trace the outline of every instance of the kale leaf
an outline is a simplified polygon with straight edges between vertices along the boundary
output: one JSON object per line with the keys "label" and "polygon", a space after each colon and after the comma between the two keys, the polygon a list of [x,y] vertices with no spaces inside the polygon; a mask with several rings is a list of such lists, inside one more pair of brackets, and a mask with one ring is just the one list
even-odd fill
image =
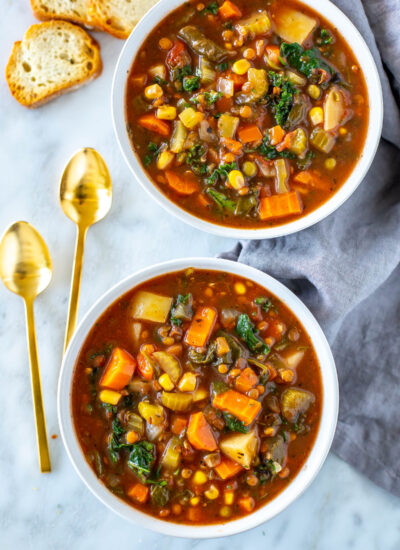
{"label": "kale leaf", "polygon": [[265,297],[258,297],[253,301],[258,305],[260,305],[262,310],[266,312],[267,312],[271,309],[275,310],[276,312],[276,308],[273,305],[272,301],[269,298]]}
{"label": "kale leaf", "polygon": [[150,165],[156,157],[159,151],[159,147],[153,142],[149,142],[148,147],[148,153],[144,158],[143,162],[146,167]]}
{"label": "kale leaf", "polygon": [[334,38],[330,31],[326,29],[320,28],[315,32],[315,43],[320,46],[328,45],[334,42]]}
{"label": "kale leaf", "polygon": [[132,445],[132,449],[127,463],[129,467],[137,473],[141,479],[145,480],[151,473],[155,460],[155,447],[153,443],[146,441],[142,441]]}
{"label": "kale leaf", "polygon": [[215,1],[213,2],[200,11],[200,15],[204,15],[208,14],[217,15],[218,13],[219,7],[217,2]]}
{"label": "kale leaf", "polygon": [[258,334],[258,332],[255,328],[248,315],[246,314],[241,314],[238,318],[236,326],[236,331],[240,337],[246,344],[249,349],[253,352],[269,354],[270,349],[264,342]]}
{"label": "kale leaf", "polygon": [[225,209],[233,213],[236,210],[237,204],[236,202],[230,199],[224,194],[217,191],[215,189],[209,188],[206,192],[214,201],[220,209]]}
{"label": "kale leaf", "polygon": [[192,295],[189,293],[185,295],[178,294],[174,304],[171,310],[170,320],[172,324],[176,326],[180,326],[183,320],[187,321],[191,320],[193,315],[192,304]]}
{"label": "kale leaf", "polygon": [[154,78],[154,82],[160,85],[160,86],[168,84],[168,82],[164,79],[158,75],[157,74]]}
{"label": "kale leaf", "polygon": [[204,155],[206,151],[204,147],[199,144],[195,144],[188,150],[186,158],[186,162],[191,168],[194,173],[202,176],[208,174],[208,169],[206,164],[201,159],[203,155]]}
{"label": "kale leaf", "polygon": [[213,90],[209,90],[211,91],[205,91],[204,94],[204,98],[208,106],[209,105],[213,105],[219,99],[223,96],[222,92],[217,92]]}
{"label": "kale leaf", "polygon": [[280,90],[279,94],[269,93],[267,99],[275,118],[277,124],[283,127],[286,124],[288,117],[293,105],[294,98],[298,91],[294,85],[289,80],[279,73],[270,70],[268,74],[270,85],[274,88]]}
{"label": "kale leaf", "polygon": [[249,428],[244,425],[244,423],[234,416],[228,413],[224,412],[223,411],[223,416],[225,421],[226,427],[229,430],[235,432],[243,433],[247,433]]}
{"label": "kale leaf", "polygon": [[200,88],[200,77],[198,76],[185,76],[183,79],[183,89],[188,92],[192,92]]}
{"label": "kale leaf", "polygon": [[274,160],[280,158],[287,158],[292,159],[297,158],[295,154],[287,150],[279,151],[269,143],[269,138],[264,136],[262,143],[257,147],[257,151],[264,157],[270,160]]}
{"label": "kale leaf", "polygon": [[211,185],[215,184],[218,180],[220,176],[223,176],[227,178],[230,171],[238,168],[236,162],[234,162],[227,164],[223,164],[221,165],[213,171],[211,175],[207,179],[207,185]]}
{"label": "kale leaf", "polygon": [[314,47],[309,49],[303,49],[297,42],[291,43],[282,42],[280,49],[281,56],[285,57],[289,65],[296,69],[308,78],[309,78],[317,71],[325,71],[331,75],[335,74],[335,70],[320,57],[320,53],[318,49]]}

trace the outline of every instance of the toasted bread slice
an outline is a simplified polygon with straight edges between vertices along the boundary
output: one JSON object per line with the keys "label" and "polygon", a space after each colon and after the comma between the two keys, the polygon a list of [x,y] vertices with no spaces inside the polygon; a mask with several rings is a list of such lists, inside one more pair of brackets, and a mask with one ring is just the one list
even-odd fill
{"label": "toasted bread slice", "polygon": [[89,16],[93,21],[95,26],[118,38],[125,39],[128,37],[134,27],[138,22],[152,6],[156,4],[158,0],[88,0],[89,4]]}
{"label": "toasted bread slice", "polygon": [[65,21],[49,21],[31,26],[26,33],[23,40],[15,43],[6,70],[6,79],[12,95],[23,105],[27,107],[36,107],[63,93],[79,86],[95,78],[101,73],[102,65],[99,46],[82,28]]}
{"label": "toasted bread slice", "polygon": [[88,12],[88,0],[31,0],[31,5],[34,15],[40,20],[44,20],[59,19],[66,20],[87,26],[92,27],[93,23],[90,19]]}

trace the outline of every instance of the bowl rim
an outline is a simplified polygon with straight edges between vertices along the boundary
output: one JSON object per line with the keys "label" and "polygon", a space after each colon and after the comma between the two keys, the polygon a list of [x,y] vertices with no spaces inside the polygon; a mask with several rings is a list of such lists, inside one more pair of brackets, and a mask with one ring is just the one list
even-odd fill
{"label": "bowl rim", "polygon": [[[242,263],[218,258],[200,258],[176,259],[147,267],[130,275],[106,291],[93,305],[80,322],[71,340],[64,356],[58,382],[57,401],[57,410],[61,436],[68,455],[78,475],[93,494],[107,507],[125,519],[162,534],[190,538],[213,538],[233,535],[255,527],[269,520],[282,511],[301,495],[314,479],[324,462],[331,446],[337,423],[339,400],[338,380],[333,356],[324,334],[317,321],[305,305],[283,284],[261,271]],[[212,525],[195,526],[164,521],[139,511],[117,497],[103,485],[86,461],[75,433],[72,416],[71,395],[73,373],[77,357],[85,339],[95,322],[105,310],[123,294],[143,282],[163,274],[182,270],[190,267],[220,271],[224,271],[248,278],[258,283],[274,294],[289,308],[302,324],[311,339],[320,364],[323,392],[323,405],[319,428],[314,445],[305,463],[293,481],[269,503],[249,515],[239,519],[224,523]]]}
{"label": "bowl rim", "polygon": [[363,180],[374,158],[381,135],[383,120],[383,98],[380,78],[375,62],[367,45],[359,31],[345,14],[329,0],[308,0],[306,5],[327,19],[335,22],[335,26],[351,48],[360,65],[364,75],[368,92],[369,108],[369,120],[367,133],[363,149],[359,159],[349,177],[330,199],[314,210],[298,219],[277,226],[257,229],[248,229],[221,225],[198,217],[186,211],[171,200],[155,185],[147,175],[131,145],[126,128],[125,111],[125,95],[127,76],[139,48],[154,27],[168,14],[184,2],[180,0],[160,0],[147,13],[136,26],[123,47],[118,59],[114,73],[111,94],[111,107],[114,132],[121,152],[136,181],[143,187],[158,204],[180,220],[198,229],[220,236],[239,239],[257,239],[274,238],[295,233],[313,225],[327,217],[343,204],[354,192]]}

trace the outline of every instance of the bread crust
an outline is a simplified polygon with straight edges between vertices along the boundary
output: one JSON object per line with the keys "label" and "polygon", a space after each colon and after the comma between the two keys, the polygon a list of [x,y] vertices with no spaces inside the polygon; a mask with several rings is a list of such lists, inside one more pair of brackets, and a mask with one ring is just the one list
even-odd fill
{"label": "bread crust", "polygon": [[[61,95],[75,90],[85,84],[89,83],[100,75],[102,71],[102,62],[100,54],[100,47],[97,41],[90,36],[85,30],[78,26],[66,21],[60,20],[52,20],[45,22],[33,25],[28,29],[22,41],[15,42],[8,62],[6,68],[6,80],[12,95],[23,107],[36,108]],[[91,60],[93,68],[88,76],[84,75],[72,78],[68,83],[62,82],[52,87],[52,90],[45,94],[40,94],[36,100],[30,92],[24,93],[19,82],[15,77],[18,64],[18,59],[20,51],[23,46],[24,41],[34,40],[36,32],[41,32],[44,30],[52,31],[61,28],[65,31],[72,33],[78,33],[88,46],[94,51],[95,55]]]}

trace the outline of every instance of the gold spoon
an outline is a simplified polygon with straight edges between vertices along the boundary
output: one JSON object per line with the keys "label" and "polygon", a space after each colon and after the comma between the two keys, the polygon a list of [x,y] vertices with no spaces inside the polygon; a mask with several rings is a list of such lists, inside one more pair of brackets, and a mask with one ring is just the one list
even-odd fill
{"label": "gold spoon", "polygon": [[33,304],[35,299],[49,284],[52,274],[52,265],[50,256],[46,245],[42,238],[33,226],[26,222],[20,221],[11,225],[5,233],[0,243],[0,275],[6,287],[11,291],[19,295],[24,299],[26,315],[28,343],[30,362],[32,391],[35,415],[37,440],[39,453],[39,460],[41,472],[51,472],[51,467],[46,430],[46,426],[41,387],[36,341]]}
{"label": "gold spoon", "polygon": [[68,163],[61,178],[60,193],[60,203],[65,214],[77,224],[77,237],[68,315],[64,344],[65,351],[76,326],[85,238],[89,227],[103,218],[109,211],[112,201],[112,183],[108,169],[101,155],[92,148],[84,148],[77,152]]}

